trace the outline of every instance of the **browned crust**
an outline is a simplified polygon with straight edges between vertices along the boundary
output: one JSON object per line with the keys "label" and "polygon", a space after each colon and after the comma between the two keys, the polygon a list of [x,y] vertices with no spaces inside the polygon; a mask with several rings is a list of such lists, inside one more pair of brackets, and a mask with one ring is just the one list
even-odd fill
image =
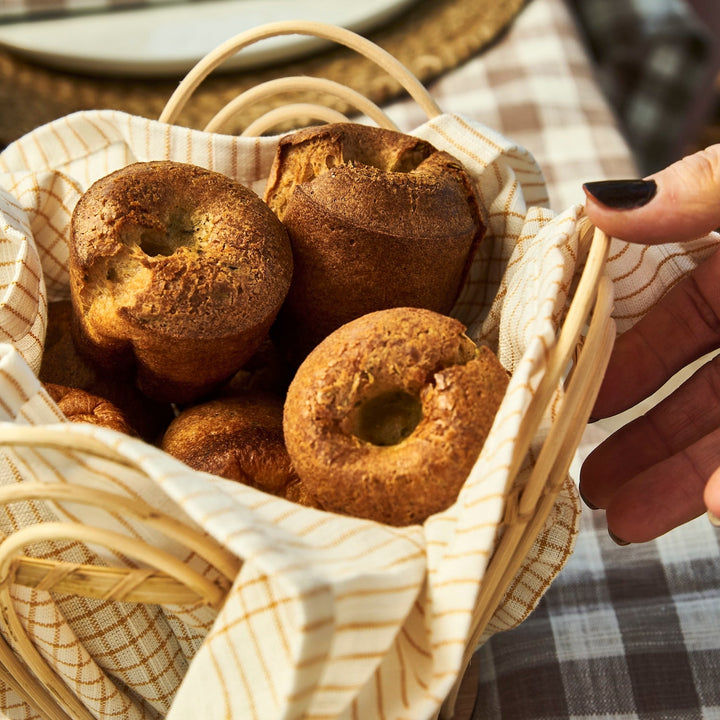
{"label": "browned crust", "polygon": [[[311,493],[325,509],[398,525],[416,524],[453,503],[484,443],[508,384],[508,374],[488,347],[477,348],[464,334],[464,327],[457,320],[422,309],[398,308],[372,313],[343,326],[317,346],[300,367],[290,387],[285,404],[284,425],[286,444],[295,468]],[[355,432],[357,409],[370,399],[388,391],[400,391],[418,399],[422,407],[422,418],[411,434],[399,443],[381,447],[359,437]]]}
{"label": "browned crust", "polygon": [[456,158],[415,137],[375,127],[342,123],[304,130],[281,139],[264,197],[286,226],[294,249],[295,271],[289,294],[278,318],[276,337],[299,359],[335,328],[368,312],[396,306],[422,307],[446,314],[454,305],[486,227],[472,180]]}
{"label": "browned crust", "polygon": [[141,388],[152,397],[182,402],[194,399],[235,372],[266,336],[290,284],[292,256],[286,232],[272,212],[251,190],[223,175],[196,166],[166,161],[132,164],[99,180],[82,196],[73,213],[70,249],[70,288],[78,326],[78,345],[97,362],[112,369],[137,363]]}
{"label": "browned crust", "polygon": [[333,123],[322,126],[303,129],[285,136],[280,139],[263,198],[282,220],[285,208],[296,186],[310,181],[336,167],[350,163],[383,169],[389,172],[407,173],[431,156],[437,150],[429,143],[419,138],[390,130],[351,123]]}
{"label": "browned crust", "polygon": [[281,398],[267,393],[252,393],[245,395],[215,399],[184,410],[169,426],[162,441],[162,449],[197,470],[240,482],[272,494],[284,497],[289,493],[293,501],[307,500],[307,494],[301,491],[301,484],[294,470],[285,446],[282,426],[283,402]]}
{"label": "browned crust", "polygon": [[72,422],[83,422],[107,428],[133,436],[138,435],[123,412],[115,405],[105,398],[87,392],[83,390],[51,383],[44,383],[45,389],[68,420]]}

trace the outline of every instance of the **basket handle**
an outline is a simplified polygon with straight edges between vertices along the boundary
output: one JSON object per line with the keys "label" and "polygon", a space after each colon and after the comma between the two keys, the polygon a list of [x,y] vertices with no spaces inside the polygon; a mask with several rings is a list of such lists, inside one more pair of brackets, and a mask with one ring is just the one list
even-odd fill
{"label": "basket handle", "polygon": [[[204,130],[208,132],[222,132],[234,116],[257,101],[288,91],[316,91],[325,93],[339,98],[367,115],[381,127],[398,130],[397,126],[381,108],[361,94],[337,82],[322,78],[293,76],[272,80],[261,84],[242,93],[228,103],[209,121]],[[288,109],[294,106],[286,106],[283,119],[292,119]],[[249,127],[241,134],[245,136],[252,135]],[[344,120],[348,120],[344,115],[338,113]],[[267,118],[267,114],[258,119]]]}
{"label": "basket handle", "polygon": [[[52,500],[79,503],[123,512],[162,532],[167,537],[187,547],[217,569],[229,583],[233,582],[241,567],[241,561],[211,537],[186,525],[175,518],[160,512],[142,500],[82,486],[57,483],[24,482],[0,487],[0,505],[27,500]],[[12,426],[3,428],[0,434],[0,445],[24,446],[67,449],[68,444],[61,441],[56,432],[48,431],[41,427],[25,426],[21,427]],[[116,453],[90,436],[72,436],[72,450],[80,450],[85,453],[127,465],[130,464],[125,457]]]}
{"label": "basket handle", "polygon": [[[576,354],[582,331],[598,300],[598,288],[604,272],[611,239],[606,233],[592,226],[586,217],[580,221],[580,242],[590,237],[590,249],[578,285],[565,317],[561,330],[551,351],[546,372],[532,399],[519,434],[524,441],[518,443],[514,459],[512,477],[517,474],[532,439],[536,434],[544,413],[569,364]],[[518,509],[521,516],[531,514],[544,487],[542,481],[524,488]],[[612,298],[609,304],[595,309],[595,314],[610,314]],[[585,347],[581,352],[587,352]]]}
{"label": "basket handle", "polygon": [[389,53],[371,41],[352,31],[329,24],[310,21],[281,21],[262,25],[239,34],[227,40],[205,56],[189,71],[170,97],[159,117],[160,122],[175,123],[183,108],[204,79],[226,60],[244,48],[262,40],[277,36],[298,34],[311,36],[344,45],[374,62],[383,70],[396,80],[419,105],[430,119],[442,114],[442,111],[425,87],[405,66]]}
{"label": "basket handle", "polygon": [[287,121],[293,120],[304,116],[310,119],[317,120],[328,123],[343,122],[349,122],[349,118],[338,110],[321,105],[309,103],[289,103],[283,106],[272,109],[252,122],[239,134],[243,137],[253,137],[260,136],[268,130]]}
{"label": "basket handle", "polygon": [[[0,545],[0,622],[17,647],[14,651],[4,638],[0,636],[0,677],[32,707],[36,708],[49,720],[93,720],[93,716],[48,664],[33,645],[17,615],[10,591],[13,583],[42,590],[80,594],[89,597],[129,602],[188,604],[201,602],[217,608],[222,604],[229,587],[239,571],[241,562],[210,537],[153,508],[141,500],[87,487],[57,483],[25,482],[0,487],[0,505],[29,500],[65,501],[112,509],[133,517],[189,548],[217,569],[222,575],[218,582],[212,581],[192,569],[176,557],[129,536],[99,528],[52,522],[23,528],[4,539]],[[102,545],[142,561],[149,569],[84,565],[26,557],[20,551],[29,544],[61,538]],[[35,447],[40,446],[68,450],[68,439],[45,428],[5,426],[0,435],[0,445]],[[79,436],[72,439],[72,448],[126,466],[135,466],[130,460],[91,436]]]}

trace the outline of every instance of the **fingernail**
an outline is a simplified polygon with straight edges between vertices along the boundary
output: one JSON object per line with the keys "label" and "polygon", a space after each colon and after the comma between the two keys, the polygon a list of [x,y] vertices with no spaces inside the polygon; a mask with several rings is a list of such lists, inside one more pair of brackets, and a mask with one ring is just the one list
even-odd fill
{"label": "fingernail", "polygon": [[583,502],[589,509],[593,510],[597,510],[599,508],[593,504],[587,500],[587,499],[584,495],[581,489],[579,488],[578,490],[580,497]]}
{"label": "fingernail", "polygon": [[657,183],[653,180],[636,180],[614,180],[591,182],[586,183],[582,186],[586,193],[605,206],[614,209],[632,209],[642,207],[652,200],[657,191]]}
{"label": "fingernail", "polygon": [[712,525],[716,527],[720,527],[720,517],[719,517],[710,511],[708,511],[707,514],[709,520]]}
{"label": "fingernail", "polygon": [[611,531],[608,528],[608,534],[612,541],[616,544],[620,546],[626,546],[630,544],[629,542],[625,541],[618,537]]}

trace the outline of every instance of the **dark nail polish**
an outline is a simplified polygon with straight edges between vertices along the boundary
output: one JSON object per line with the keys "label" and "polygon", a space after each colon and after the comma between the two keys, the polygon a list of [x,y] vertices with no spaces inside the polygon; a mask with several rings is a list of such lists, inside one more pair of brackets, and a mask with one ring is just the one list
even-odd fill
{"label": "dark nail polish", "polygon": [[629,542],[625,541],[618,537],[608,529],[608,532],[609,536],[614,543],[620,546],[626,546],[630,544]]}
{"label": "dark nail polish", "polygon": [[583,189],[598,202],[612,209],[632,209],[644,206],[651,201],[657,191],[657,183],[653,180],[611,180],[584,183]]}

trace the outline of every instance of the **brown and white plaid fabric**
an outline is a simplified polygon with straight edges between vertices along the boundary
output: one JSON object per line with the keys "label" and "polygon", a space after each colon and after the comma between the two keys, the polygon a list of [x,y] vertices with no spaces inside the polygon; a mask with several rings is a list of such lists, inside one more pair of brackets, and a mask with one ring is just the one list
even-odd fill
{"label": "brown and white plaid fabric", "polygon": [[[477,651],[481,664],[479,691],[474,717],[509,720],[640,720],[720,718],[716,667],[720,667],[720,586],[717,533],[702,519],[653,543],[619,549],[608,539],[601,514],[585,511],[574,554],[532,615],[518,628],[496,635]],[[444,110],[487,125],[531,152],[547,181],[529,189],[533,205],[547,204],[558,213],[582,200],[582,181],[637,174],[632,153],[597,81],[572,17],[563,0],[531,0],[506,34],[486,52],[435,82],[430,89]],[[608,265],[618,301],[618,327],[626,327],[643,314],[667,284],[696,262],[684,249],[643,253],[615,245]],[[203,663],[193,662],[169,717],[232,717],[223,702],[237,701],[244,688],[235,675],[235,651],[244,644],[227,642],[216,630],[203,650],[230,656],[224,685],[213,685],[202,674]],[[118,127],[142,153],[150,148],[146,124],[135,119],[109,124],[111,118],[100,112],[86,133],[73,135],[74,121],[55,124],[66,148],[73,150]],[[173,134],[160,137],[179,154],[240,172],[251,166],[236,166],[237,156],[210,145],[206,138],[182,131],[175,146]],[[391,717],[378,711],[376,692],[389,702],[397,687],[397,676],[390,673],[376,683],[368,683],[361,698],[342,717]],[[402,129],[413,130],[426,121],[413,102],[401,100],[386,108]],[[216,507],[216,494],[197,493],[196,478],[182,479],[188,483],[172,499],[182,503],[185,490],[206,517]],[[41,145],[28,141],[8,149],[4,158],[18,157],[29,164],[41,161]],[[267,660],[265,681],[281,677],[283,654],[278,653]],[[333,666],[333,691],[357,676],[355,665],[352,673]],[[243,609],[231,603],[223,629],[231,639],[233,613]],[[43,212],[52,210],[59,188],[51,186]],[[40,186],[34,182],[22,186],[23,198],[31,198]],[[406,678],[414,678],[423,665],[406,663]],[[442,138],[445,127],[429,125],[425,131]],[[61,284],[49,275],[48,291],[57,291]],[[262,629],[272,633],[278,626],[272,617]],[[357,558],[367,556],[367,546],[358,544]],[[0,702],[8,717],[15,717],[7,702]],[[112,145],[119,153],[126,145],[119,142]],[[361,645],[347,641],[351,652]],[[415,613],[418,629],[425,622]],[[399,664],[408,656],[404,645]],[[232,491],[242,500],[242,488]]]}

